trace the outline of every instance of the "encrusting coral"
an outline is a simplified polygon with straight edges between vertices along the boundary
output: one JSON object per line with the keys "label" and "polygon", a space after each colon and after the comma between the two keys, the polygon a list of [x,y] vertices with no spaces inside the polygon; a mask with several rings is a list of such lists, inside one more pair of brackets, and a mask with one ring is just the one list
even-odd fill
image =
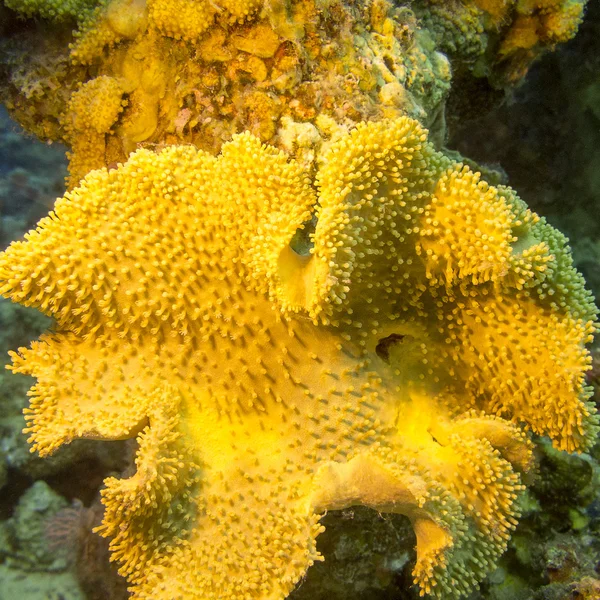
{"label": "encrusting coral", "polygon": [[[187,142],[215,154],[235,134],[246,130],[282,150],[290,129],[308,124],[320,131],[318,121],[324,117],[349,130],[361,121],[410,115],[432,131],[432,140],[440,147],[445,135],[445,105],[453,70],[459,79],[466,68],[476,81],[487,77],[500,88],[520,81],[537,55],[574,35],[584,12],[585,0],[415,0],[403,4],[385,0],[245,0],[213,2],[209,0],[72,0],[62,3],[55,0],[4,0],[5,4],[27,18],[38,14],[51,22],[44,28],[20,27],[17,17],[5,42],[0,39],[0,77],[8,83],[0,87],[0,97],[23,126],[43,138],[64,142],[72,148],[69,187],[74,187],[92,167],[122,162],[141,145]],[[106,130],[93,132],[94,143],[81,142],[91,133],[85,125],[79,129],[82,93],[104,87],[108,79],[113,82],[109,104],[122,107]]]}
{"label": "encrusting coral", "polygon": [[23,14],[29,17],[36,15],[52,20],[59,21],[68,19],[79,18],[93,8],[98,2],[98,0],[5,0],[6,6]]}
{"label": "encrusting coral", "polygon": [[[214,154],[237,133],[248,130],[264,141],[283,149],[280,138],[289,138],[289,131],[309,124],[318,132],[317,120],[326,118],[347,129],[361,121],[410,115],[443,135],[443,103],[450,86],[451,74],[447,58],[436,50],[429,36],[420,31],[413,12],[385,0],[368,3],[356,0],[268,2],[254,0],[221,2],[178,0],[113,0],[91,7],[65,32],[54,22],[42,32],[19,31],[19,20],[0,54],[0,78],[5,74],[8,84],[0,87],[0,96],[16,120],[41,137],[64,142],[72,148],[69,187],[74,187],[92,167],[122,162],[141,145],[187,142]],[[93,132],[94,144],[81,141],[91,133],[81,114],[85,95],[91,109],[101,104],[92,94],[101,87],[103,96],[110,90],[107,106],[122,108],[106,130]],[[30,0],[25,5],[15,0],[10,5],[28,16],[37,4],[42,15],[49,0]],[[319,147],[322,136],[313,145]]]}
{"label": "encrusting coral", "polygon": [[470,62],[479,75],[491,75],[493,80],[502,85],[520,80],[526,73],[533,60],[546,50],[574,37],[582,20],[587,0],[425,0],[417,3],[418,11],[443,50],[463,61]]}
{"label": "encrusting coral", "polygon": [[585,348],[594,330],[595,308],[571,260],[566,240],[522,203],[511,189],[488,187],[476,174],[436,152],[418,122],[406,117],[364,124],[335,138],[320,152],[315,180],[299,163],[248,133],[235,136],[216,157],[186,144],[135,152],[125,164],[92,172],[21,242],[14,242],[0,258],[1,294],[56,318],[55,329],[13,355],[13,371],[35,376],[27,418],[32,447],[44,456],[76,438],[119,439],[137,437],[136,473],[127,479],[108,478],[102,497],[107,509],[101,531],[137,599],[283,599],[319,555],[315,544],[323,512],[359,504],[409,517],[417,537],[417,559],[413,575],[423,594],[446,599],[467,594],[495,565],[519,516],[517,497],[533,460],[525,429],[548,435],[557,448],[580,452],[590,446],[599,426],[583,379],[591,361]]}
{"label": "encrusting coral", "polygon": [[[389,0],[221,0],[3,0],[15,12],[5,39],[0,39],[0,98],[23,127],[45,139],[63,142],[72,147],[69,186],[74,188],[91,167],[122,162],[141,145],[189,143],[215,154],[235,134],[246,130],[280,149],[287,149],[283,141],[298,126],[312,125],[321,134],[318,121],[324,117],[349,130],[359,122],[410,115],[432,131],[431,139],[439,148],[446,133],[445,104],[452,78],[480,88],[485,79],[503,90],[521,80],[536,57],[574,36],[584,13],[586,0],[415,0],[400,3]],[[80,119],[73,113],[83,90],[102,86],[96,79],[114,81],[112,104],[121,101],[121,112],[106,131],[94,132],[95,144],[80,142],[91,130],[75,128]],[[49,22],[41,28],[20,24],[23,17],[42,17]],[[302,161],[319,149],[320,138],[304,156]],[[471,94],[466,90],[460,103],[468,107]]]}

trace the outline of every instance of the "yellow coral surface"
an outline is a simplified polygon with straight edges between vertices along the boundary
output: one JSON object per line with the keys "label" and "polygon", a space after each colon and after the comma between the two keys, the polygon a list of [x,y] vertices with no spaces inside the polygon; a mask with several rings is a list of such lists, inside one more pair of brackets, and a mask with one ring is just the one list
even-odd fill
{"label": "yellow coral surface", "polygon": [[570,257],[565,239],[528,209],[509,188],[491,188],[474,173],[436,153],[417,121],[404,118],[361,125],[334,141],[321,155],[315,180],[295,161],[246,132],[233,138],[216,158],[189,145],[138,151],[116,169],[92,171],[31,233],[0,256],[1,294],[55,317],[55,329],[13,355],[13,370],[37,378],[26,414],[32,447],[44,456],[75,438],[119,439],[137,437],[136,471],[130,478],[108,478],[103,495],[106,511],[101,533],[111,538],[111,550],[137,599],[270,600],[285,598],[319,554],[315,544],[323,512],[359,504],[408,516],[417,536],[417,559],[413,577],[423,593],[445,600],[467,594],[496,563],[517,521],[521,475],[532,467],[526,428],[550,436],[558,449],[583,450],[592,443],[598,426],[584,381],[595,310]]}
{"label": "yellow coral surface", "polygon": [[79,180],[89,172],[106,164],[106,146],[105,139],[123,109],[123,90],[118,80],[107,76],[101,76],[87,82],[78,90],[72,94],[69,103],[68,118],[64,125],[72,150],[69,154],[70,159],[70,177],[71,185],[75,185]]}
{"label": "yellow coral surface", "polygon": [[89,10],[97,3],[95,0],[4,0],[6,6],[29,17],[36,15],[52,20],[59,21],[69,19],[76,19]]}

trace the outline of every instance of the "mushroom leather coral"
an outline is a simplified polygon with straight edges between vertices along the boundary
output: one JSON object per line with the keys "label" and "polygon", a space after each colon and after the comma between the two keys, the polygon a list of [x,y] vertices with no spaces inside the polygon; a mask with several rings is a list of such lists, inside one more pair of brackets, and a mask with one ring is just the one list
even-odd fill
{"label": "mushroom leather coral", "polygon": [[550,436],[558,448],[581,451],[592,443],[598,426],[584,381],[595,310],[571,261],[565,239],[526,207],[509,188],[489,188],[476,174],[436,153],[417,121],[401,119],[362,125],[330,142],[313,182],[296,162],[247,133],[236,136],[216,158],[191,146],[172,146],[155,153],[141,149],[116,169],[92,171],[78,187],[57,202],[54,211],[0,257],[1,294],[55,317],[55,329],[13,355],[13,370],[37,378],[26,415],[33,448],[45,456],[75,438],[119,439],[137,436],[136,472],[129,478],[108,478],[103,494],[106,511],[101,533],[111,537],[111,550],[137,599],[283,599],[319,555],[316,544],[323,512],[359,504],[408,516],[417,535],[417,558],[413,576],[422,593],[445,599],[467,594],[497,562],[517,521],[521,474],[531,468],[531,447],[525,428]]}

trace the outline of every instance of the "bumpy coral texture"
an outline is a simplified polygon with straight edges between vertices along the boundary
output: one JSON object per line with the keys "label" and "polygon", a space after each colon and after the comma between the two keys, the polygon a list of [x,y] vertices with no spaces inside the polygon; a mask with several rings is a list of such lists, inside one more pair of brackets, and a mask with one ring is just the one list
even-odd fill
{"label": "bumpy coral texture", "polygon": [[[443,102],[450,88],[451,72],[447,59],[422,32],[411,10],[385,0],[366,4],[361,0],[328,0],[326,11],[321,0],[260,1],[158,0],[104,0],[79,16],[69,48],[61,32],[66,27],[50,25],[33,34],[33,25],[15,35],[26,57],[10,51],[5,62],[11,84],[0,88],[0,96],[23,126],[41,137],[65,143],[71,149],[69,189],[74,188],[91,169],[123,162],[140,146],[190,143],[215,155],[234,134],[247,130],[308,164],[335,126],[347,130],[360,121],[411,116],[430,126],[439,143],[444,135]],[[100,109],[105,127],[98,128],[93,119]]]}
{"label": "bumpy coral texture", "polygon": [[136,473],[128,478],[108,478],[103,495],[106,511],[102,528],[136,599],[283,599],[320,555],[315,545],[323,512],[359,504],[408,516],[417,534],[417,558],[413,577],[424,595],[447,599],[465,595],[493,568],[517,521],[521,474],[531,468],[531,447],[522,427],[550,436],[558,449],[582,450],[590,445],[598,428],[583,380],[590,361],[584,346],[593,333],[594,308],[572,263],[564,238],[524,206],[510,189],[488,187],[475,173],[435,152],[416,120],[402,119],[363,124],[329,144],[313,183],[299,164],[247,133],[236,136],[216,158],[191,146],[173,146],[156,153],[141,149],[117,169],[92,171],[23,241],[14,243],[0,258],[1,294],[55,317],[56,328],[14,355],[12,370],[36,377],[26,418],[33,448],[45,456],[75,438],[119,439],[137,437]]}
{"label": "bumpy coral texture", "polygon": [[583,18],[587,0],[418,0],[415,6],[428,28],[445,51],[475,64],[478,71],[492,73],[494,82],[515,83],[524,76],[533,60],[545,51],[574,37]]}
{"label": "bumpy coral texture", "polygon": [[36,15],[56,21],[71,19],[76,19],[102,1],[94,0],[4,0],[6,6],[29,17]]}
{"label": "bumpy coral texture", "polygon": [[123,109],[122,89],[117,79],[107,76],[100,76],[85,83],[70,97],[68,116],[64,125],[68,140],[73,150],[69,153],[71,178],[77,181],[93,169],[104,166],[106,145],[105,140],[106,135],[111,129]]}

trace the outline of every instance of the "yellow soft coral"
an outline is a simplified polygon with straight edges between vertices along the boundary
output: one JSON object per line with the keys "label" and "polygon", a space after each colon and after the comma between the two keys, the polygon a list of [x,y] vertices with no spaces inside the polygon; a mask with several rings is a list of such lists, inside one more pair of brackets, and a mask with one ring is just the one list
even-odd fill
{"label": "yellow soft coral", "polygon": [[123,109],[123,91],[122,86],[116,78],[105,76],[100,76],[82,85],[70,98],[67,115],[64,125],[72,150],[70,154],[70,183],[71,187],[79,182],[81,178],[93,169],[98,168],[106,164],[105,148],[106,149],[105,139]]}
{"label": "yellow soft coral", "polygon": [[222,0],[217,3],[206,0],[149,0],[148,5],[151,22],[164,34],[178,39],[181,38],[191,40],[197,39],[202,34],[213,24],[216,19],[224,23],[242,22],[247,18],[253,15],[262,4],[262,0]]}
{"label": "yellow soft coral", "polygon": [[0,258],[1,294],[54,316],[56,329],[13,356],[13,370],[37,377],[26,414],[32,446],[43,456],[75,438],[119,439],[138,436],[137,471],[127,479],[110,478],[102,496],[107,509],[101,531],[112,538],[111,548],[137,599],[283,599],[319,555],[315,545],[323,512],[359,504],[409,516],[417,537],[416,583],[435,598],[453,599],[471,591],[498,560],[516,523],[520,473],[530,469],[531,449],[520,424],[551,437],[559,448],[581,451],[591,444],[598,426],[582,378],[590,362],[584,347],[593,330],[594,309],[563,238],[528,210],[510,189],[486,187],[475,174],[436,153],[416,120],[402,119],[361,125],[324,149],[314,186],[300,165],[248,133],[236,136],[217,158],[187,145],[139,151],[117,169],[92,171],[23,242],[14,242]]}

